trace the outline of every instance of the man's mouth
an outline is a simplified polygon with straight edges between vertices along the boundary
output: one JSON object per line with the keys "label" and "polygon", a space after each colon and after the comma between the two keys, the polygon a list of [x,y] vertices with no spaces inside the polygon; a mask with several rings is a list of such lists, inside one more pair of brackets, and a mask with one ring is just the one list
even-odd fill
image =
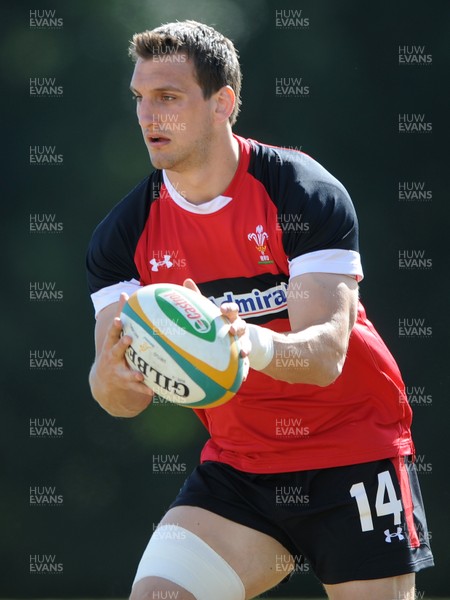
{"label": "man's mouth", "polygon": [[160,135],[152,134],[154,135],[147,135],[147,140],[151,147],[155,147],[156,148],[164,146],[170,143],[170,139],[164,136]]}

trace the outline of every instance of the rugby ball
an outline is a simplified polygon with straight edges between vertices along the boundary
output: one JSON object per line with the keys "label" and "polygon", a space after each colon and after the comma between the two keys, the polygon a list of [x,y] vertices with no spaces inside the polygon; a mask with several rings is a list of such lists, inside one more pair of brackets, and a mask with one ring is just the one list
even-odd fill
{"label": "rugby ball", "polygon": [[220,309],[205,297],[183,286],[159,283],[142,287],[130,296],[121,313],[123,333],[132,337],[132,342],[124,355],[131,369],[141,371],[144,376],[144,383],[160,397],[181,406],[193,408],[209,408],[218,406],[230,400],[239,389],[243,378],[243,360],[240,355],[240,346],[238,338],[229,334],[229,321],[221,314]]}

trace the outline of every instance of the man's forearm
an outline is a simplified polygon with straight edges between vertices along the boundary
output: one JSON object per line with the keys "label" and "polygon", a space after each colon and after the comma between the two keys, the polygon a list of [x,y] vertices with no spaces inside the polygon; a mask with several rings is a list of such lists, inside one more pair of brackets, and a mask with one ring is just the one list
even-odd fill
{"label": "man's forearm", "polygon": [[342,371],[345,359],[348,343],[348,336],[346,332],[341,333],[330,323],[311,326],[304,330],[299,332],[280,333],[272,332],[274,344],[273,357],[268,366],[261,371],[276,379],[292,383],[312,384],[324,387],[329,385],[335,381]]}

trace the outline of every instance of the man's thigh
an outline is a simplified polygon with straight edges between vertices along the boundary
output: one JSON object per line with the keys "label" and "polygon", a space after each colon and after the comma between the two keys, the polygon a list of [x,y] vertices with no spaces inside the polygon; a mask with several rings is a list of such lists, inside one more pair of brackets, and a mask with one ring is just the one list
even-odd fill
{"label": "man's thigh", "polygon": [[415,596],[415,573],[408,574],[387,578],[371,580],[352,581],[333,585],[325,585],[326,592],[330,600],[369,600],[414,600]]}
{"label": "man's thigh", "polygon": [[[245,588],[245,596],[248,600],[273,587],[286,577],[288,570],[284,566],[291,564],[294,569],[294,562],[289,552],[278,541],[267,535],[253,529],[237,523],[204,509],[191,506],[178,506],[169,510],[159,525],[172,525],[181,527],[193,533],[205,542],[227,562],[240,578]],[[145,577],[135,584],[132,596],[132,600],[140,600],[146,598],[151,598],[152,591],[162,591],[161,584],[161,579],[154,577]],[[178,599],[185,598],[190,600],[192,596],[188,594],[180,595],[173,596]],[[172,583],[167,585],[167,591],[180,589]],[[279,566],[282,561],[284,568],[280,573]],[[214,598],[214,590],[211,590],[211,598]]]}

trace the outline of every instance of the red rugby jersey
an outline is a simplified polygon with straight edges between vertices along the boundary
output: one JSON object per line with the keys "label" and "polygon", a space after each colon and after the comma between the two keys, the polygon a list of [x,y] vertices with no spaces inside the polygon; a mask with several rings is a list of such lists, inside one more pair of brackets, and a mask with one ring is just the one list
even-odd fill
{"label": "red rugby jersey", "polygon": [[[306,272],[326,272],[346,274],[361,278],[358,244],[358,225],[353,205],[344,187],[318,163],[304,153],[272,147],[236,136],[240,147],[240,160],[236,174],[224,194],[199,206],[189,203],[174,189],[165,173],[156,170],[115,206],[94,232],[87,255],[88,282],[96,310],[118,300],[120,291],[132,292],[139,285],[164,282],[181,284],[188,276],[197,282],[203,294],[219,305],[226,300],[237,301],[242,318],[280,332],[290,330],[286,304],[286,291],[289,278]],[[341,466],[414,453],[410,434],[411,410],[406,399],[404,385],[396,362],[370,322],[360,304],[342,375],[328,387],[282,382],[252,370],[236,396],[226,404],[216,408],[195,411],[211,435],[202,451],[201,460],[222,461],[247,472],[268,473]]]}

